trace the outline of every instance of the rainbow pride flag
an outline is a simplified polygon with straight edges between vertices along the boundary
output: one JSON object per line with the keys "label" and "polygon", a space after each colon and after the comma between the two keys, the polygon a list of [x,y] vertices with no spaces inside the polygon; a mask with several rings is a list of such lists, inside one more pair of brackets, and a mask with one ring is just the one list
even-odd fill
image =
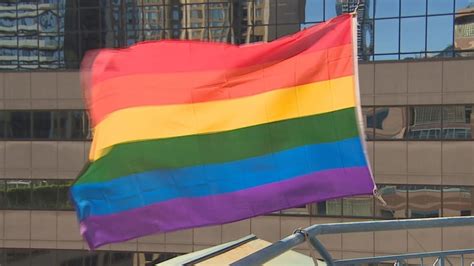
{"label": "rainbow pride flag", "polygon": [[352,15],[343,15],[326,22],[273,42],[239,46],[220,43],[169,40],[141,43],[125,49],[107,49],[98,51],[83,71],[86,103],[89,109],[94,131],[90,154],[90,161],[71,188],[71,197],[76,207],[82,234],[91,248],[151,234],[235,221],[305,204],[353,195],[372,194],[375,187],[364,149],[363,133],[360,128],[357,78]]}

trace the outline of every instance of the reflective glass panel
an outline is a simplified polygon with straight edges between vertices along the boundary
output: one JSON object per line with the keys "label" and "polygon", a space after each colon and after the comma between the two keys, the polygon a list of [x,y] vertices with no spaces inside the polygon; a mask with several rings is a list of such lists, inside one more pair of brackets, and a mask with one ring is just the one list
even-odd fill
{"label": "reflective glass panel", "polygon": [[375,54],[390,53],[398,53],[399,49],[398,45],[399,41],[399,19],[385,19],[383,20],[375,20],[375,30],[374,37],[375,39],[374,44]]}
{"label": "reflective glass panel", "polygon": [[471,118],[472,114],[472,105],[455,105],[451,106],[443,106],[443,139],[472,139],[472,131],[474,124],[474,122]]}
{"label": "reflective glass panel", "polygon": [[425,17],[418,17],[416,18],[405,18],[401,20],[401,28],[400,41],[401,45],[400,49],[402,53],[408,52],[409,53],[419,52],[424,54],[425,48]]}
{"label": "reflective glass panel", "polygon": [[441,139],[441,128],[442,106],[410,106],[409,109],[409,122],[407,134],[407,139]]}
{"label": "reflective glass panel", "polygon": [[408,188],[408,213],[410,218],[420,218],[439,217],[441,214],[441,187],[433,185],[409,185]]}
{"label": "reflective glass panel", "polygon": [[33,119],[33,138],[38,139],[53,139],[57,136],[56,132],[57,116],[57,111],[32,111]]}
{"label": "reflective glass panel", "polygon": [[366,139],[371,140],[374,138],[374,131],[375,127],[374,118],[375,120],[374,112],[374,108],[372,107],[364,107],[362,108],[363,120],[365,131]]}
{"label": "reflective glass panel", "polygon": [[452,13],[454,5],[453,0],[428,0],[428,14],[445,14]]}
{"label": "reflective glass panel", "polygon": [[312,213],[313,215],[326,216],[341,216],[342,214],[342,200],[340,199],[335,199],[333,200],[329,200],[316,203],[312,205]]}
{"label": "reflective glass panel", "polygon": [[304,215],[308,215],[309,213],[309,206],[303,205],[301,206],[300,206],[293,208],[286,209],[281,211],[282,214],[289,214]]}
{"label": "reflective glass panel", "polygon": [[427,51],[446,51],[453,50],[453,18],[452,14],[447,16],[438,16],[428,17],[427,47]]}
{"label": "reflective glass panel", "polygon": [[6,122],[6,137],[13,139],[20,139],[31,138],[31,111],[6,111],[5,124]]}
{"label": "reflective glass panel", "polygon": [[[472,12],[474,12],[474,3],[473,7],[469,9],[471,13],[469,15],[463,14],[455,16],[455,30],[454,34],[455,50],[474,50],[474,22]],[[463,56],[474,56],[473,52],[459,55]]]}
{"label": "reflective glass panel", "polygon": [[69,199],[69,189],[72,185],[73,184],[73,180],[60,180],[55,183],[57,188],[58,196],[57,204],[56,208],[60,210],[71,210],[73,209],[73,205],[71,203]]}
{"label": "reflective glass panel", "polygon": [[372,217],[374,214],[374,206],[373,197],[371,196],[356,196],[354,197],[348,198],[344,198],[343,201],[343,216],[368,217]]}
{"label": "reflective glass panel", "polygon": [[473,199],[474,187],[454,186],[447,186],[443,188],[443,216],[471,216],[474,212],[474,203]]}
{"label": "reflective glass panel", "polygon": [[61,181],[47,180],[32,180],[32,203],[31,205],[32,209],[55,209],[57,205],[58,201],[58,183]]}
{"label": "reflective glass panel", "polygon": [[333,17],[337,16],[337,7],[336,0],[325,0],[325,19],[328,20]]}
{"label": "reflective glass panel", "polygon": [[0,209],[3,209],[7,207],[6,197],[5,192],[6,194],[6,185],[5,180],[0,180]]}
{"label": "reflective glass panel", "polygon": [[59,115],[58,122],[58,137],[65,140],[68,139],[85,139],[88,137],[89,129],[89,122],[87,117],[84,111],[74,110],[64,111],[59,112],[58,117]]}
{"label": "reflective glass panel", "polygon": [[131,265],[140,265],[138,264],[137,264],[137,260],[135,254],[132,252],[109,252],[110,256],[110,265],[126,266]]}
{"label": "reflective glass panel", "polygon": [[77,250],[62,250],[59,252],[57,252],[57,259],[58,265],[65,266],[83,266],[83,256],[86,252],[85,251]]}
{"label": "reflective glass panel", "polygon": [[30,251],[26,249],[6,249],[5,251],[5,255],[6,265],[25,266],[30,266]]}
{"label": "reflective glass panel", "polygon": [[391,17],[395,17],[399,16],[399,0],[376,0],[374,1],[375,7],[375,18]]}
{"label": "reflective glass panel", "polygon": [[277,14],[277,23],[280,24],[284,24],[297,23],[304,22],[304,20],[302,20],[301,21],[299,11],[300,13],[300,8],[303,8],[303,6],[300,7],[300,1],[277,1],[277,8],[276,6]]}
{"label": "reflective glass panel", "polygon": [[417,16],[426,14],[426,0],[401,0],[401,16]]}
{"label": "reflective glass panel", "polygon": [[6,180],[6,199],[8,208],[13,209],[29,209],[31,200],[31,180]]}
{"label": "reflective glass panel", "polygon": [[375,139],[403,139],[404,135],[406,131],[407,123],[407,116],[405,107],[376,107],[374,110],[373,116],[369,116],[367,119],[368,127],[374,128]]}
{"label": "reflective glass panel", "polygon": [[473,5],[472,0],[456,0],[455,2],[456,4],[455,9],[457,13],[465,12],[469,12],[469,8],[472,8]]}
{"label": "reflective glass panel", "polygon": [[378,191],[384,200],[388,205],[384,206],[377,200],[375,200],[375,216],[383,218],[405,218],[407,211],[407,190],[406,186],[402,185],[378,185]]}
{"label": "reflective glass panel", "polygon": [[30,249],[31,265],[29,266],[38,266],[51,265],[55,265],[57,252],[62,252],[60,251],[53,250],[39,249],[32,249],[31,251]]}
{"label": "reflective glass panel", "polygon": [[324,13],[323,5],[323,1],[325,0],[306,0],[305,3],[306,3],[305,10],[305,22],[318,22],[323,21],[323,11]]}

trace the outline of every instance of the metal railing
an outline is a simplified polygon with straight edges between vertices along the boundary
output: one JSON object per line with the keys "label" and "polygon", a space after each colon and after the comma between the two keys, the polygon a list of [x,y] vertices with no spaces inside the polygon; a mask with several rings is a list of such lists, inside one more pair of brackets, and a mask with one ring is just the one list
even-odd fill
{"label": "metal railing", "polygon": [[395,220],[387,221],[374,221],[343,223],[323,224],[319,224],[308,227],[304,229],[298,229],[291,235],[273,244],[235,262],[231,265],[237,266],[260,265],[267,262],[302,243],[309,241],[310,245],[320,254],[328,266],[349,265],[356,265],[372,263],[376,263],[392,261],[396,265],[404,265],[407,259],[419,259],[422,266],[424,258],[432,257],[436,258],[436,264],[441,266],[448,265],[452,265],[447,258],[449,256],[460,256],[461,265],[464,265],[464,255],[469,254],[474,254],[474,249],[470,249],[430,252],[404,254],[388,256],[384,256],[337,260],[333,259],[329,252],[317,237],[321,235],[345,233],[387,231],[441,227],[470,226],[474,226],[474,216],[469,216],[465,217],[434,218],[426,219]]}

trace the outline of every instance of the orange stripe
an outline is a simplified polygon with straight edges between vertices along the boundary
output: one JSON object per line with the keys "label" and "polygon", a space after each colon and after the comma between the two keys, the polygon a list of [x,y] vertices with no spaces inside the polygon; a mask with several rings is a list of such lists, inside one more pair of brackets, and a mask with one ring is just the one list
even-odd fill
{"label": "orange stripe", "polygon": [[238,98],[257,94],[277,89],[295,86],[347,76],[353,74],[352,45],[343,45],[326,50],[298,55],[292,58],[277,63],[264,66],[256,66],[245,68],[214,71],[150,74],[140,74],[117,77],[106,80],[93,87],[89,101],[93,125],[99,124],[108,114],[121,109],[140,106],[179,104],[203,102]]}

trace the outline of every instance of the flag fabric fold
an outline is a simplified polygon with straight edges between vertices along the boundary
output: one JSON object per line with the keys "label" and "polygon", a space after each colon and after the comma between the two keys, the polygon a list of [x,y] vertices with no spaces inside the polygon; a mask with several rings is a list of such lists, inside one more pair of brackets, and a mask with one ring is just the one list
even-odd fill
{"label": "flag fabric fold", "polygon": [[352,15],[343,15],[274,42],[239,46],[219,43],[168,40],[142,43],[123,49],[106,49],[98,51],[84,61],[82,73],[85,99],[89,111],[94,134],[88,163],[72,187],[70,193],[77,212],[81,233],[92,249],[105,244],[124,241],[146,235],[202,226],[226,223],[315,202],[355,195],[372,194],[375,188],[367,158],[359,118],[358,91]]}

